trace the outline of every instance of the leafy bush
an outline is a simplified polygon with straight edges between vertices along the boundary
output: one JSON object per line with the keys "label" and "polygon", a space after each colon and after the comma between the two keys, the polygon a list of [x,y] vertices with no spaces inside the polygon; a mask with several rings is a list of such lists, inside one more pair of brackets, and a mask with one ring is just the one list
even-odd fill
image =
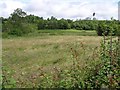
{"label": "leafy bush", "polygon": [[25,34],[27,34],[37,29],[36,27],[38,26],[33,23],[30,23],[26,21],[28,20],[24,17],[27,15],[24,11],[21,11],[23,10],[19,8],[15,10],[14,11],[8,19],[3,19],[2,25],[3,23],[2,27],[3,25],[2,31],[3,33],[7,33],[11,35],[21,36]]}
{"label": "leafy bush", "polygon": [[118,34],[117,33],[118,28],[118,24],[115,23],[115,21],[100,21],[98,24],[98,26],[96,30],[98,35],[99,36],[103,36],[103,35],[107,36],[111,34],[114,35]]}
{"label": "leafy bush", "polygon": [[19,23],[19,25],[16,25],[7,23],[3,25],[3,33],[8,33],[10,35],[23,36],[21,35],[27,34],[36,30],[37,28],[38,27],[34,24],[24,23]]}
{"label": "leafy bush", "polygon": [[105,32],[104,35],[107,36],[108,35],[110,31],[110,27],[102,22],[99,22],[98,26],[97,31],[98,36],[102,36],[103,34],[103,32]]}
{"label": "leafy bush", "polygon": [[95,68],[86,81],[87,82],[86,86],[89,86],[95,88],[120,88],[120,66],[119,62],[120,60],[120,56],[118,54],[118,41],[115,41],[111,44],[113,44],[112,51],[111,50],[110,42],[108,41],[106,44],[102,43],[101,44],[101,49],[102,49],[100,54],[101,56],[102,63],[96,66]]}

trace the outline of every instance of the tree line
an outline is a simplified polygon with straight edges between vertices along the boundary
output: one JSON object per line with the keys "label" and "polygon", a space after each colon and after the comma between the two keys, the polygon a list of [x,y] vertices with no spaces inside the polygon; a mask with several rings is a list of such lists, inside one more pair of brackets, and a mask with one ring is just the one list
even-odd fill
{"label": "tree line", "polygon": [[91,20],[87,20],[89,19],[83,20],[74,20],[76,21],[69,19],[65,19],[63,18],[59,20],[53,16],[50,17],[52,18],[43,19],[45,18],[33,15],[27,15],[27,13],[22,10],[23,9],[18,8],[7,18],[5,18],[1,17],[2,21],[2,32],[7,34],[20,36],[24,34],[29,34],[27,33],[34,32],[36,30],[52,29],[53,30],[58,29],[62,30],[63,28],[64,30],[67,29],[86,30],[96,30],[98,35],[102,36],[101,35],[105,32],[105,35],[108,35],[111,30],[115,33],[113,34],[116,35],[119,22],[117,22],[119,21],[114,19],[108,20],[95,20],[97,19]]}

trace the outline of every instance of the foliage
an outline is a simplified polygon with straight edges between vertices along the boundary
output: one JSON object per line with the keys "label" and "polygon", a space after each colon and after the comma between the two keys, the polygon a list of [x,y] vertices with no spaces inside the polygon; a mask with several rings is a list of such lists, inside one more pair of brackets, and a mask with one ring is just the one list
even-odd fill
{"label": "foliage", "polygon": [[112,50],[111,52],[110,42],[111,41],[109,41],[105,43],[103,42],[105,42],[104,40],[101,44],[101,54],[100,52],[102,63],[96,66],[95,68],[86,81],[87,81],[87,84],[86,85],[90,87],[97,88],[120,88],[119,83],[120,85],[120,66],[119,62],[120,60],[120,56],[118,54],[118,41],[114,40],[112,44],[113,44]]}
{"label": "foliage", "polygon": [[2,89],[7,88],[15,88],[16,86],[16,82],[13,77],[10,77],[10,74],[15,73],[11,70],[10,70],[6,67],[2,67],[2,80],[3,78],[2,83]]}
{"label": "foliage", "polygon": [[25,21],[27,20],[23,19],[25,18],[26,14],[23,10],[22,12],[22,9],[19,9],[19,8],[15,10],[8,19],[9,20],[4,19],[6,20],[3,20],[2,32],[5,33],[7,33],[11,35],[21,36],[25,34],[27,34],[34,31],[35,29],[36,31],[36,25],[35,24],[31,24]]}
{"label": "foliage", "polygon": [[110,26],[109,26],[102,22],[99,22],[97,30],[97,34],[100,36],[104,35],[103,34],[104,31],[105,33],[104,32],[105,36],[109,34],[110,30]]}
{"label": "foliage", "polygon": [[[22,10],[23,9],[17,8],[10,16],[9,18],[5,18],[1,17],[2,19],[3,29],[3,33],[7,33],[11,35],[11,34],[14,35],[21,36],[21,35],[30,33],[31,31],[35,31],[36,29],[40,30],[47,29],[51,29],[49,30],[54,29],[52,30],[59,29],[69,29],[86,30],[96,30],[98,35],[102,36],[102,34],[105,30],[106,32],[105,36],[106,35],[108,35],[112,28],[113,30],[113,35],[116,35],[117,33],[117,27],[118,29],[117,25],[119,24],[117,20],[111,20],[113,21],[107,20],[88,20],[90,19],[82,20],[77,20],[73,21],[75,20],[65,19],[63,18],[59,20],[56,18],[52,16],[50,17],[52,18],[43,19],[43,17],[36,16],[29,14],[31,15],[27,15],[27,13]],[[34,29],[33,27],[34,25]]]}
{"label": "foliage", "polygon": [[112,35],[116,35],[117,34],[118,26],[117,21],[100,21],[99,23],[98,21],[98,26],[96,30],[98,35],[101,36],[105,35],[106,36],[111,34],[112,32]]}

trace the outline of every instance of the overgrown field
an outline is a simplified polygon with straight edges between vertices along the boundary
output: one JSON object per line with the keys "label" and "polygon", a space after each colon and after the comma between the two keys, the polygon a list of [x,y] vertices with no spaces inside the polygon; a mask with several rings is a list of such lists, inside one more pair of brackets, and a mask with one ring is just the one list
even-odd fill
{"label": "overgrown field", "polygon": [[[23,87],[28,88],[35,87],[50,88],[59,87],[63,88],[63,87],[67,88],[72,87],[77,87],[75,83],[79,83],[80,88],[84,88],[84,79],[85,81],[91,71],[93,67],[93,70],[95,66],[100,64],[102,62],[100,59],[100,43],[102,39],[102,37],[96,36],[80,36],[76,34],[77,35],[59,35],[61,34],[53,35],[42,35],[41,33],[40,37],[38,32],[36,36],[33,34],[26,36],[22,37],[18,37],[4,38],[3,41],[2,46],[3,44],[2,51],[2,56],[3,76],[3,86],[7,88],[19,87]],[[46,30],[45,32],[43,31],[38,31],[41,32],[46,33],[50,32]]]}
{"label": "overgrown field", "polygon": [[2,24],[2,83],[2,88],[59,88],[69,89],[70,88],[78,90],[78,89],[91,88],[102,90],[100,89],[104,88],[108,88],[112,89],[116,88],[120,88],[120,52],[119,27],[120,22],[112,18],[109,20],[98,20],[94,18],[93,20],[84,20],[80,19],[75,20],[65,19],[63,18],[59,20],[53,16],[45,19],[42,17],[32,15],[28,15],[22,9],[18,8],[7,18],[1,17],[2,21],[1,26]]}
{"label": "overgrown field", "polygon": [[[44,72],[45,72],[49,73],[54,72],[54,67],[60,68],[64,70],[66,68],[71,68],[71,67],[73,60],[72,56],[73,52],[72,53],[71,48],[75,49],[77,50],[79,55],[80,55],[79,60],[81,67],[84,67],[84,63],[86,59],[91,63],[94,61],[91,62],[91,58],[89,61],[89,57],[93,54],[94,48],[97,48],[100,44],[101,37],[95,36],[73,36],[69,35],[63,36],[57,36],[51,35],[53,36],[39,36],[32,38],[34,37],[22,37],[6,39],[3,39],[3,50],[2,54],[3,60],[3,68],[7,69],[7,72],[6,70],[5,74],[8,80],[10,77],[14,79],[16,83],[16,87],[32,87],[35,85],[33,84],[37,85],[40,84],[40,80],[39,80],[41,72],[40,69],[42,68]],[[96,59],[94,63],[98,63]],[[84,54],[84,49],[86,52],[86,54]],[[35,79],[32,78],[35,77]],[[11,83],[13,83],[12,80]]]}

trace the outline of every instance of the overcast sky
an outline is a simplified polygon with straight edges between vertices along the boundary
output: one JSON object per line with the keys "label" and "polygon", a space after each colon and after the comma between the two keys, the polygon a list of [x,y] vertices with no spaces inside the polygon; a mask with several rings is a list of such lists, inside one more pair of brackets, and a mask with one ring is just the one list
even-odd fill
{"label": "overcast sky", "polygon": [[111,19],[109,18],[114,17],[116,20],[118,17],[118,1],[120,0],[0,0],[0,16],[4,17],[8,17],[16,8],[20,8],[24,10],[23,11],[27,12],[27,14],[32,14],[46,18],[53,16],[57,17],[58,18],[62,18],[79,19],[83,19],[87,17],[92,17],[92,13],[95,12],[96,14],[96,18],[99,19]]}

